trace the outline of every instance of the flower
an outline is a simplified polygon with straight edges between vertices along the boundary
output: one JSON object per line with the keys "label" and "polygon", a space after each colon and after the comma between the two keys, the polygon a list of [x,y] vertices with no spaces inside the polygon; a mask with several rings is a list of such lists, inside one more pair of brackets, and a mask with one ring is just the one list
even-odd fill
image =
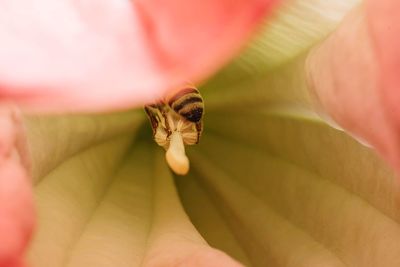
{"label": "flower", "polygon": [[[352,28],[364,13],[363,6],[349,12],[356,2],[344,1],[298,1],[280,7],[280,13],[243,55],[201,87],[206,106],[205,129],[201,145],[188,148],[192,171],[189,176],[175,177],[176,188],[161,151],[154,143],[142,110],[125,111],[117,114],[83,115],[23,116],[28,144],[18,134],[18,112],[5,108],[2,127],[3,162],[12,164],[19,162],[28,169],[26,153],[29,149],[38,220],[36,232],[28,252],[28,262],[33,266],[239,266],[239,262],[249,265],[264,266],[397,266],[399,261],[397,245],[399,240],[397,202],[399,187],[389,168],[375,154],[373,150],[360,144],[343,131],[329,126],[315,114],[313,107],[316,101],[320,108],[354,135],[368,141],[395,167],[396,163],[375,140],[386,141],[385,136],[360,126],[361,132],[351,127],[357,119],[349,106],[354,100],[343,106],[350,119],[340,113],[339,104],[330,102],[341,97],[329,93],[332,73],[343,73],[325,70],[330,61],[322,59],[334,52],[340,55],[350,42],[340,42],[359,30]],[[0,259],[10,259],[3,256],[20,254],[29,238],[32,216],[28,201],[19,196],[29,197],[29,188],[23,180],[27,178],[20,168],[2,166],[3,170],[12,170],[13,183],[3,178],[0,196],[3,207],[7,199],[16,199],[11,220],[25,230],[5,236],[25,235],[9,239],[20,243],[0,245]],[[346,12],[348,17],[333,35],[308,54],[309,47],[334,28]],[[49,99],[16,98],[19,103],[31,108]],[[22,266],[19,257],[0,266]],[[57,102],[66,110],[70,100]],[[96,110],[105,102],[94,104],[90,108]],[[211,249],[206,241],[220,250]],[[309,95],[307,78],[312,91]],[[376,140],[367,134],[376,134]],[[84,104],[77,106],[85,111]],[[339,35],[348,28],[347,34]],[[343,63],[347,57],[340,56]]]}

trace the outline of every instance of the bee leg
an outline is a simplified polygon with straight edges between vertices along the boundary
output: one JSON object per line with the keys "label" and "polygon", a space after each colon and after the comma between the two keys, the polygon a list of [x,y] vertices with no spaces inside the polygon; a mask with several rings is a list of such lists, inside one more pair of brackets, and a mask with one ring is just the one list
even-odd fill
{"label": "bee leg", "polygon": [[167,133],[167,139],[172,133],[169,123],[167,116],[168,111],[166,110],[164,109],[166,108],[159,109],[161,110],[161,113],[164,119]]}
{"label": "bee leg", "polygon": [[202,132],[203,124],[202,126],[202,121],[200,121],[195,124],[197,133],[197,139],[196,144],[198,144],[200,140],[200,137]]}
{"label": "bee leg", "polygon": [[150,120],[152,128],[153,133],[153,137],[155,135],[157,127],[158,127],[158,123],[159,123],[156,117],[149,106],[144,106],[144,108]]}

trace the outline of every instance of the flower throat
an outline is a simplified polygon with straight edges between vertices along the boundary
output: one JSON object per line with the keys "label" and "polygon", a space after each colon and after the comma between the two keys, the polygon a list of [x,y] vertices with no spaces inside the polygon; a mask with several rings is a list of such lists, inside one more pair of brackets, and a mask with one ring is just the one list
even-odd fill
{"label": "flower throat", "polygon": [[156,143],[161,146],[166,150],[166,160],[171,169],[178,175],[184,175],[188,173],[189,169],[189,160],[185,153],[185,145],[191,145],[198,144],[200,139],[203,127],[204,102],[198,90],[192,86],[188,86],[183,88],[173,95],[157,102],[153,104],[145,105],[144,108],[149,118],[153,132],[153,137]]}

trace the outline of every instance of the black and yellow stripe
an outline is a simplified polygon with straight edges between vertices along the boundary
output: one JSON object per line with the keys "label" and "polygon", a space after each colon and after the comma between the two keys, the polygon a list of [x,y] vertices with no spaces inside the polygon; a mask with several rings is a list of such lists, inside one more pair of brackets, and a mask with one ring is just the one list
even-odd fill
{"label": "black and yellow stripe", "polygon": [[202,118],[204,111],[204,105],[203,100],[198,90],[194,88],[185,88],[179,92],[169,99],[168,103],[171,108],[182,117],[189,121],[194,123],[198,123]]}

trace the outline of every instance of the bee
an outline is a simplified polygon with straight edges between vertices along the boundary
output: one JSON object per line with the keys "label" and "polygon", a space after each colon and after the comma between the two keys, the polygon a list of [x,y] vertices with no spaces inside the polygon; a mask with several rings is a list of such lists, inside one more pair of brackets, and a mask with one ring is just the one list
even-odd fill
{"label": "bee", "polygon": [[181,132],[183,139],[186,144],[197,144],[199,142],[203,128],[203,124],[204,104],[203,99],[198,90],[192,86],[189,86],[182,89],[175,94],[168,98],[163,99],[155,103],[147,105],[144,108],[149,118],[153,132],[153,137],[158,144],[165,147],[173,131],[177,131]]}
{"label": "bee", "polygon": [[203,99],[199,92],[196,88],[190,87],[184,89],[180,91],[168,100],[168,105],[178,114],[183,118],[190,122],[195,123],[197,131],[200,137],[203,128],[202,121],[204,110],[204,104]]}

